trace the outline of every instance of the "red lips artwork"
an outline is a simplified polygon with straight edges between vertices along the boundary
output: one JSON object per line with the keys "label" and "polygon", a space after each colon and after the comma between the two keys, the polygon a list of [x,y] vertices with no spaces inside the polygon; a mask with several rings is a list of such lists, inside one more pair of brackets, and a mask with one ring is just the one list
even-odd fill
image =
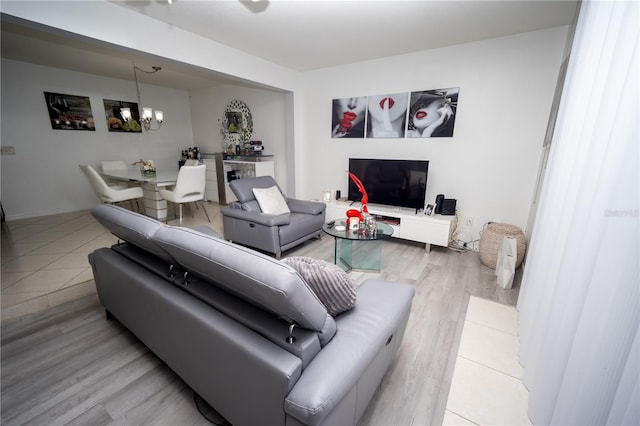
{"label": "red lips artwork", "polygon": [[428,114],[427,112],[423,110],[419,110],[416,114],[416,118],[418,119],[422,119],[425,118]]}
{"label": "red lips artwork", "polygon": [[393,107],[395,103],[394,99],[386,97],[380,101],[379,104],[380,108],[383,109],[384,109],[386,103],[388,102],[388,107],[389,109],[393,108]]}
{"label": "red lips artwork", "polygon": [[357,114],[351,111],[347,111],[343,113],[343,117],[340,122],[340,130],[342,133],[346,133],[352,129],[353,125],[353,121],[357,118]]}

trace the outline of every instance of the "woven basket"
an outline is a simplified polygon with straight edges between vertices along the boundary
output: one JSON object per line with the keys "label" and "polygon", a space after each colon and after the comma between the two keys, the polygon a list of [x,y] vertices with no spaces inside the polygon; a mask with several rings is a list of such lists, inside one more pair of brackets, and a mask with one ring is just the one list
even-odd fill
{"label": "woven basket", "polygon": [[526,249],[526,240],[524,234],[521,229],[514,225],[499,223],[490,223],[482,233],[479,244],[479,252],[481,261],[484,265],[494,269],[496,268],[498,253],[504,237],[510,236],[515,238],[517,251],[515,268],[518,268],[522,263]]}

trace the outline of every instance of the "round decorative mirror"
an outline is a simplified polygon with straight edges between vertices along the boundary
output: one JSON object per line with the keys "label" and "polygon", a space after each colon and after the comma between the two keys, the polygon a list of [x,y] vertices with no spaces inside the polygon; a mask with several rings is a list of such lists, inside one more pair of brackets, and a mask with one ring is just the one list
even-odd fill
{"label": "round decorative mirror", "polygon": [[253,124],[251,112],[245,103],[239,100],[233,100],[227,105],[222,122],[223,130],[235,143],[244,143],[249,141],[253,132]]}

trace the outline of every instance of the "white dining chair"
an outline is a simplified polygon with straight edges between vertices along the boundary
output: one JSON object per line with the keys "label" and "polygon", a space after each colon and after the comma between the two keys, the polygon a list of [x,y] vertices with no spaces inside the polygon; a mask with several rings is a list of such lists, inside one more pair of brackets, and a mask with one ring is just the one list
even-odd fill
{"label": "white dining chair", "polygon": [[197,166],[182,166],[179,171],[176,183],[173,189],[160,189],[160,194],[164,199],[179,206],[179,221],[182,225],[183,213],[182,205],[186,203],[193,203],[200,201],[208,221],[211,222],[203,202],[205,196],[206,174],[206,165],[199,165]]}
{"label": "white dining chair", "polygon": [[127,187],[120,189],[109,186],[99,173],[92,167],[88,165],[78,165],[89,181],[94,191],[100,200],[101,202],[114,204],[128,201],[132,203],[135,201],[138,211],[142,211],[138,200],[143,197],[143,191],[141,187]]}
{"label": "white dining chair", "polygon": [[[103,173],[107,172],[105,173],[116,171],[127,171],[129,166],[122,160],[110,160],[106,161],[101,161],[101,169]],[[115,189],[124,189],[130,187],[141,186],[137,183],[133,182],[123,183],[123,181],[119,179],[111,178],[103,176],[103,178],[107,184],[111,187]]]}

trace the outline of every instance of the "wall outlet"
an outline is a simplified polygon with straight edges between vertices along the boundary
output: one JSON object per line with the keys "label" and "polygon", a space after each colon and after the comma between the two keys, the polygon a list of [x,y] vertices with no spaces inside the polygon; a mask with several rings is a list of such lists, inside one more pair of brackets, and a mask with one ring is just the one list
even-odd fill
{"label": "wall outlet", "polygon": [[0,148],[0,155],[16,155],[14,146],[3,146],[1,147]]}

